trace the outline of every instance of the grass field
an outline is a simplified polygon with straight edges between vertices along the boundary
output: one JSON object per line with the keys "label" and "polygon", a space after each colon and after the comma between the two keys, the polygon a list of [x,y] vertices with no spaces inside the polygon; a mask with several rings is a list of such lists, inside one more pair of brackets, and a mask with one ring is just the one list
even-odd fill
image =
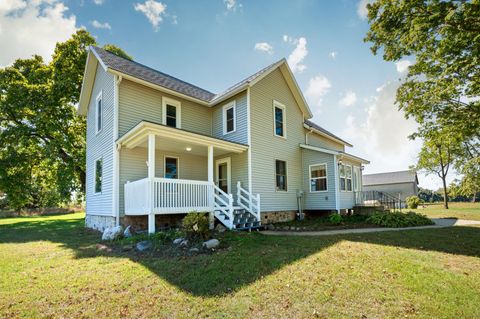
{"label": "grass field", "polygon": [[390,232],[343,236],[307,237],[266,236],[256,233],[229,233],[222,239],[230,248],[211,255],[174,258],[158,258],[110,252],[98,249],[99,234],[85,229],[82,214],[28,217],[0,219],[0,317],[11,318],[104,318],[191,317],[326,318],[336,317],[353,318],[397,318],[401,317],[440,318],[480,318],[480,228],[468,227]]}
{"label": "grass field", "polygon": [[453,203],[449,203],[449,209],[447,210],[443,208],[443,203],[434,204],[428,205],[424,208],[420,207],[414,211],[424,214],[431,218],[445,218],[449,217],[461,219],[474,220],[480,220],[480,202],[474,203],[455,203],[451,202]]}

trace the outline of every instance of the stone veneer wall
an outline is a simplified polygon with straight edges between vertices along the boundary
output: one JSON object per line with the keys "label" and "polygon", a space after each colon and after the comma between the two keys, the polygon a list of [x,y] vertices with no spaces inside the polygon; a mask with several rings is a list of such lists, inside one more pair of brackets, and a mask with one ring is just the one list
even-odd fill
{"label": "stone veneer wall", "polygon": [[85,226],[88,228],[94,229],[103,232],[106,228],[115,226],[116,221],[115,217],[110,216],[90,215],[87,214],[85,218]]}
{"label": "stone veneer wall", "polygon": [[263,212],[261,213],[262,225],[272,224],[273,223],[286,222],[290,221],[295,220],[297,211],[281,211],[277,212]]}
{"label": "stone veneer wall", "polygon": [[[156,230],[160,230],[165,228],[176,227],[180,227],[182,219],[184,218],[186,214],[168,214],[164,215],[155,215],[155,226]],[[130,225],[136,230],[148,230],[148,218],[147,214],[142,216],[126,216],[122,217],[120,223],[125,227]]]}

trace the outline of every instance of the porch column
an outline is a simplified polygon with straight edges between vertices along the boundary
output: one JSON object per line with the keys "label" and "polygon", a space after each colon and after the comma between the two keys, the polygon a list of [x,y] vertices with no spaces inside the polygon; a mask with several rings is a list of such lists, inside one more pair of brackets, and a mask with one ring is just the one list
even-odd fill
{"label": "porch column", "polygon": [[[214,182],[214,174],[213,147],[212,145],[208,145],[208,158],[207,162],[208,168],[207,167],[208,175],[208,181],[212,186]],[[214,228],[214,212],[210,210],[209,215],[209,228],[212,229]],[[212,189],[212,193],[211,197],[212,205],[210,206],[213,206],[213,187]]]}
{"label": "porch column", "polygon": [[154,202],[154,188],[155,166],[155,134],[148,134],[148,169],[149,191],[149,203],[148,226],[148,233],[152,234],[155,233],[155,225]]}

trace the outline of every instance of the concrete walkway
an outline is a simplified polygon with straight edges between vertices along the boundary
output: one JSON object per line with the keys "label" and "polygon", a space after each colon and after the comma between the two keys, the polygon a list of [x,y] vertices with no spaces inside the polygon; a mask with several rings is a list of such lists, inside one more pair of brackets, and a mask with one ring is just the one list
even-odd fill
{"label": "concrete walkway", "polygon": [[435,218],[431,220],[435,223],[435,225],[425,226],[410,227],[398,228],[370,228],[348,229],[336,230],[314,231],[268,231],[268,230],[260,232],[266,235],[289,236],[320,236],[331,235],[348,234],[371,233],[375,232],[398,231],[408,230],[429,229],[443,228],[448,227],[457,226],[461,226],[480,225],[480,221],[465,220],[457,219]]}

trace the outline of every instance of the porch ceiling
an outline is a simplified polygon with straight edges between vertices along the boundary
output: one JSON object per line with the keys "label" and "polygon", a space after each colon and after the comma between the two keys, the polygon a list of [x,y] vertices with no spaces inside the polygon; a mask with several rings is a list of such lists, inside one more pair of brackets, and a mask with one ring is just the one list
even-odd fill
{"label": "porch ceiling", "polygon": [[143,121],[117,140],[117,144],[125,148],[148,147],[148,135],[153,134],[157,136],[156,143],[156,149],[164,150],[169,152],[180,153],[185,153],[206,156],[207,152],[207,147],[210,145],[214,147],[214,152],[215,156],[230,153],[240,153],[248,149],[247,145],[232,142],[180,129],[170,127],[160,124]]}

